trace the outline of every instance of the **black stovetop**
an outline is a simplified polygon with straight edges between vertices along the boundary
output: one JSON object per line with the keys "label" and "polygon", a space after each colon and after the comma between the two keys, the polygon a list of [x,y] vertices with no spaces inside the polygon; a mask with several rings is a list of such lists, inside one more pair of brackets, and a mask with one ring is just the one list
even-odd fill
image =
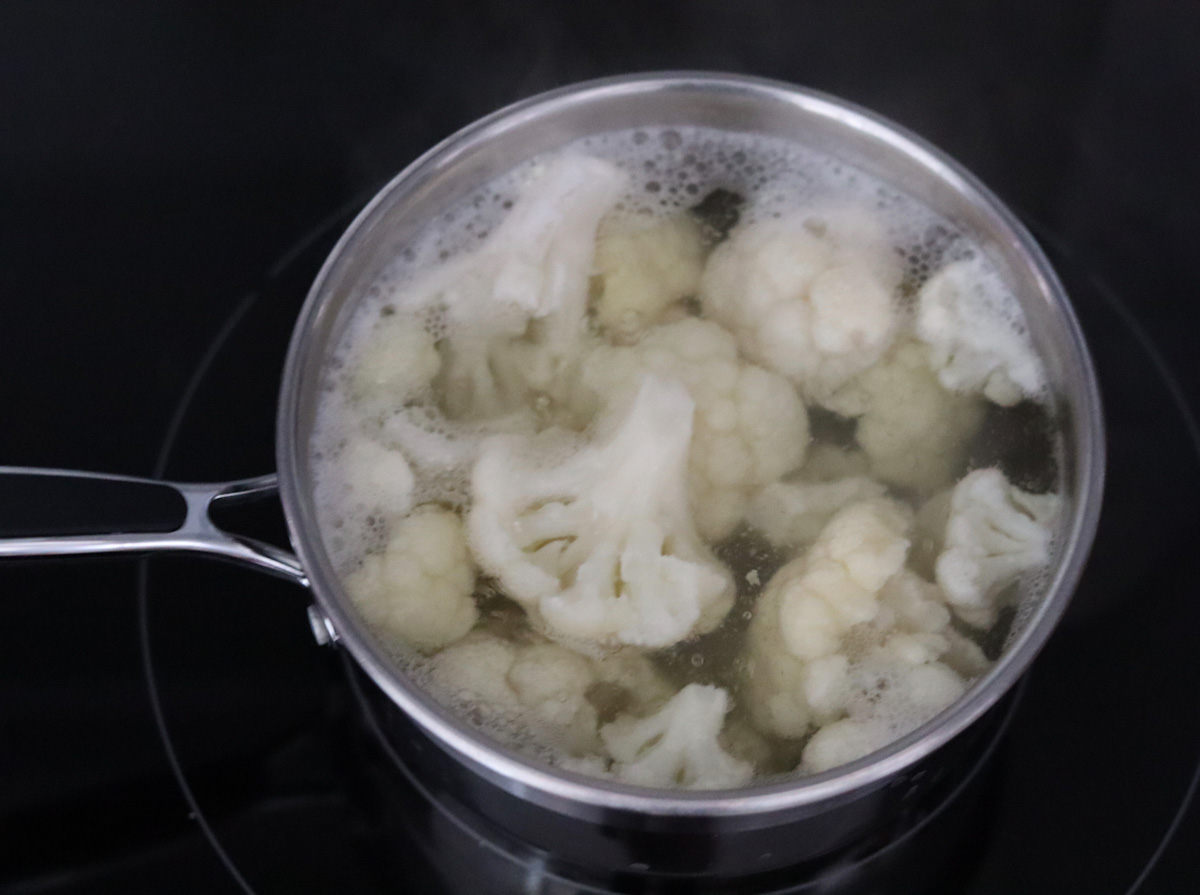
{"label": "black stovetop", "polygon": [[[1165,2],[762,2],[417,2],[328,4],[12,3],[0,7],[0,446],[0,463],[219,480],[272,469],[273,418],[282,354],[306,287],[339,230],[378,186],[436,140],[504,103],[568,81],[629,71],[686,68],[737,71],[779,78],[845,96],[908,126],[960,159],[1026,219],[1063,275],[1098,360],[1110,431],[1110,471],[1105,513],[1090,569],[1066,619],[1035,665],[978,795],[964,845],[948,858],[943,887],[965,893],[1174,893],[1200,890],[1200,809],[1181,812],[1200,759],[1200,602],[1192,594],[1200,574],[1200,446],[1190,413],[1200,409],[1200,304],[1193,297],[1200,247],[1200,171],[1189,135],[1200,132],[1200,6]],[[0,893],[487,891],[463,867],[449,832],[385,844],[360,797],[356,763],[365,748],[341,658],[312,644],[303,591],[231,566],[174,558],[4,565],[0,577]],[[546,878],[533,889],[528,867],[512,866],[527,891],[571,892]],[[487,880],[507,892],[503,869]]]}

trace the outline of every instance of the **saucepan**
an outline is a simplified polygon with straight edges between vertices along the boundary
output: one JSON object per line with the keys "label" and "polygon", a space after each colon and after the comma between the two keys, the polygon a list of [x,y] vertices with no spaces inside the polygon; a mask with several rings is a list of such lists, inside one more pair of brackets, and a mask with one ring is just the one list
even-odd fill
{"label": "saucepan", "polygon": [[[175,484],[75,472],[3,468],[0,556],[19,557],[169,551],[199,552],[242,563],[293,580],[311,594],[310,615],[319,638],[345,650],[369,680],[381,726],[414,772],[500,827],[565,860],[600,861],[612,870],[663,874],[764,872],[834,854],[954,767],[984,715],[1012,688],[1049,637],[1078,583],[1099,519],[1104,469],[1103,424],[1096,375],[1068,298],[1040,249],[1016,217],[963,167],[908,131],[850,103],[796,86],[736,75],[681,73],[625,76],[561,88],[502,109],[447,138],[399,174],[360,213],[325,261],[295,325],[278,400],[275,475],[227,484]],[[557,770],[499,744],[450,713],[406,677],[354,609],[319,535],[308,450],[323,371],[359,297],[402,247],[435,214],[521,162],[591,134],[636,127],[693,125],[793,139],[845,160],[917,197],[985,246],[1021,301],[1033,342],[1044,359],[1055,421],[1061,429],[1062,523],[1041,600],[1023,619],[998,661],[951,707],[888,746],[849,764],[815,775],[726,790],[699,792],[649,789]],[[277,490],[280,496],[295,554],[218,529],[209,515],[215,507]]]}

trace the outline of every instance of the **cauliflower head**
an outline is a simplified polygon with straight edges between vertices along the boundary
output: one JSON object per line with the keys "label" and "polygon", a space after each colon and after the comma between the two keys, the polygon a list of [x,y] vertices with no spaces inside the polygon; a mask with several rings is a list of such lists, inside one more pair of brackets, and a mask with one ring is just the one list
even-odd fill
{"label": "cauliflower head", "polygon": [[996,404],[1009,407],[1024,399],[1035,399],[1045,390],[1045,373],[1027,332],[1020,323],[1020,310],[1015,297],[981,257],[952,262],[931,277],[919,291],[916,330],[919,338],[930,346],[933,366],[942,384],[950,390],[966,394],[981,393]]}
{"label": "cauliflower head", "polygon": [[861,665],[853,685],[855,704],[850,714],[828,724],[815,732],[804,748],[800,767],[809,772],[817,773],[861,758],[883,747],[919,726],[959,698],[965,690],[965,681],[942,663],[914,664],[872,658]]}
{"label": "cauliflower head", "polygon": [[823,722],[805,746],[800,767],[811,772],[820,772],[867,755],[904,735],[952,704],[966,691],[967,681],[991,667],[979,647],[952,628],[944,594],[938,586],[904,569],[888,581],[880,593],[880,611],[872,622],[857,632],[855,645],[836,663],[825,660],[823,687],[813,698]]}
{"label": "cauliflower head", "polygon": [[375,322],[356,359],[350,385],[350,394],[360,403],[385,410],[399,408],[426,390],[439,372],[441,361],[433,337],[424,329],[420,320],[411,315],[401,315],[394,312],[388,316],[383,316]]}
{"label": "cauliflower head", "polygon": [[864,476],[853,476],[829,481],[803,482],[775,482],[766,486],[755,496],[746,513],[746,520],[764,534],[771,543],[778,547],[795,547],[807,545],[816,539],[834,514],[845,506],[861,501],[884,496],[887,487],[880,483]]}
{"label": "cauliflower head", "polygon": [[593,268],[596,233],[601,218],[615,205],[627,183],[626,175],[610,162],[582,155],[562,155],[534,167],[509,213],[478,247],[447,260],[418,280],[400,287],[392,303],[406,313],[436,312],[444,316],[448,334],[438,346],[443,358],[438,382],[447,414],[455,419],[480,419],[505,414],[524,402],[530,391],[548,386],[568,362],[585,330],[589,283]]}
{"label": "cauliflower head", "polygon": [[688,216],[678,215],[649,223],[629,218],[601,227],[596,246],[595,261],[599,291],[592,304],[597,324],[619,340],[625,340],[657,321],[670,306],[697,293],[703,262],[703,244],[699,225]]}
{"label": "cauliflower head", "polygon": [[630,647],[611,652],[594,660],[597,685],[592,692],[593,701],[602,706],[602,717],[608,711],[612,717],[621,713],[640,717],[658,710],[678,691],[640,650]]}
{"label": "cauliflower head", "polygon": [[941,588],[902,568],[878,592],[878,608],[873,618],[848,630],[836,652],[805,660],[792,653],[773,620],[778,614],[783,588],[768,586],[750,629],[746,692],[752,720],[758,730],[798,740],[815,729],[803,752],[801,766],[808,772],[819,772],[864,756],[912,730],[955,701],[966,689],[967,680],[985,672],[990,665],[977,645],[954,630]]}
{"label": "cauliflower head", "polygon": [[590,352],[584,362],[580,381],[587,392],[611,403],[629,399],[647,373],[679,379],[688,389],[696,405],[688,462],[688,489],[697,527],[704,539],[715,541],[729,535],[742,518],[754,492],[802,464],[809,440],[807,411],[790,384],[780,376],[739,360],[734,339],[717,323],[690,318],[649,329],[635,346],[601,346]]}
{"label": "cauliflower head", "polygon": [[370,623],[383,633],[421,651],[434,651],[462,637],[474,626],[479,613],[472,598],[475,576],[461,521],[455,513],[428,505],[418,508],[396,525],[383,552],[365,556],[361,566],[346,578],[346,586],[353,601]]}
{"label": "cauliflower head", "polygon": [[731,757],[718,742],[730,703],[725,690],[710,685],[688,684],[657,713],[645,718],[622,717],[600,728],[600,736],[614,760],[612,772],[619,780],[647,786],[705,789],[733,788],[748,782],[754,773],[753,764]]}
{"label": "cauliflower head", "polygon": [[955,612],[962,620],[975,627],[988,627],[995,622],[999,596],[1023,574],[1048,564],[1060,500],[1056,494],[1033,495],[1012,485],[1000,469],[990,468],[970,473],[955,486],[950,501],[950,510],[943,541],[944,546],[936,562],[936,577]]}
{"label": "cauliflower head", "polygon": [[856,441],[869,459],[872,474],[886,483],[928,494],[950,483],[959,474],[965,462],[968,443],[983,421],[983,407],[977,398],[949,391],[941,384],[929,365],[927,346],[909,339],[897,343],[885,358],[833,394],[822,404],[841,415],[858,419]]}
{"label": "cauliflower head", "polygon": [[435,655],[430,661],[430,680],[439,696],[454,703],[476,707],[486,718],[532,726],[544,735],[546,742],[564,747],[571,756],[594,754],[602,748],[597,735],[598,716],[586,693],[597,679],[595,665],[590,659],[554,643],[542,642],[520,645],[482,631],[475,631]]}
{"label": "cauliflower head", "polygon": [[495,576],[507,594],[525,606],[551,636],[611,647],[626,645],[665,647],[718,624],[732,604],[733,586],[729,573],[713,558],[694,529],[687,497],[686,466],[695,403],[682,383],[646,375],[633,402],[605,436],[556,461],[553,452],[540,456],[534,441],[512,436],[495,436],[483,442],[472,475],[473,504],[467,521],[474,555],[484,571]]}
{"label": "cauliflower head", "polygon": [[910,543],[906,533],[911,522],[911,512],[897,502],[880,498],[852,504],[835,514],[802,559],[792,562],[777,573],[770,585],[780,587],[779,627],[788,649],[799,658],[812,659],[838,652],[842,638],[852,626],[872,620],[879,609],[878,594],[889,578],[903,568]]}
{"label": "cauliflower head", "polygon": [[790,379],[808,400],[821,400],[881,357],[894,337],[898,316],[894,295],[900,276],[898,259],[888,246],[881,223],[865,212],[841,209],[751,222],[739,228],[710,255],[699,289],[705,313],[730,329],[746,357]]}
{"label": "cauliflower head", "polygon": [[360,515],[374,515],[389,519],[400,519],[412,509],[415,486],[415,479],[412,469],[403,454],[363,435],[348,441],[342,451],[337,464],[339,475],[348,492],[349,502]]}
{"label": "cauliflower head", "polygon": [[850,662],[844,653],[844,638],[854,627],[874,620],[881,610],[881,594],[888,580],[902,569],[908,546],[906,535],[910,515],[901,506],[883,497],[855,503],[834,514],[808,552],[777,570],[760,597],[747,633],[746,700],[753,724],[761,731],[792,739],[803,737],[812,727],[838,716],[844,702],[844,685]]}
{"label": "cauliflower head", "polygon": [[[778,571],[758,599],[746,639],[746,654],[744,700],[754,726],[765,733],[791,739],[798,739],[804,736],[812,726],[814,713],[808,695],[810,664],[791,653],[783,639],[778,622],[780,600],[783,588],[774,584],[783,573],[794,574],[788,565]],[[814,686],[819,687],[821,682],[815,681]]]}

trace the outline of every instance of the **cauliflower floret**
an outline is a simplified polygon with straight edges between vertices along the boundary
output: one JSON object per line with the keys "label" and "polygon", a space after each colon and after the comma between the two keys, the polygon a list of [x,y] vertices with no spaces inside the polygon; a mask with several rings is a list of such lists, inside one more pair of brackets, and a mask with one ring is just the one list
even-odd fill
{"label": "cauliflower floret", "polygon": [[942,588],[903,567],[911,515],[896,503],[877,498],[841,510],[825,528],[807,554],[778,570],[761,597],[747,635],[746,697],[752,721],[759,730],[796,741],[818,727],[803,750],[801,768],[816,773],[859,758],[899,738],[954,702],[966,689],[967,679],[983,673],[991,665],[978,646],[954,630]]}
{"label": "cauliflower floret", "polygon": [[549,386],[568,362],[584,332],[589,283],[592,272],[597,226],[625,189],[627,177],[611,162],[579,155],[563,155],[536,166],[507,216],[475,250],[450,258],[421,279],[399,288],[392,302],[406,313],[434,310],[445,316],[449,335],[438,345],[444,356],[438,382],[447,414],[456,419],[488,418],[506,413],[526,402],[527,394]]}
{"label": "cauliflower floret", "polygon": [[367,555],[359,568],[347,577],[346,586],[352,598],[369,622],[388,635],[422,651],[435,650],[464,636],[473,627],[479,613],[472,598],[475,576],[461,522],[456,514],[431,505],[417,509],[396,526],[383,553]]}
{"label": "cauliflower floret", "polygon": [[808,697],[817,723],[822,725],[805,747],[801,766],[814,773],[857,759],[899,738],[954,702],[966,690],[966,678],[980,674],[990,666],[977,646],[954,630],[941,588],[904,568],[889,579],[879,594],[880,609],[872,621],[856,630],[846,642],[847,652],[813,661],[809,666]]}
{"label": "cauliflower floret", "polygon": [[1056,494],[1034,495],[1013,486],[998,468],[973,471],[954,487],[944,538],[944,547],[936,563],[936,576],[956,614],[966,622],[977,627],[988,627],[995,622],[998,597],[1023,574],[1048,564],[1054,524],[1060,508],[1060,500]]}
{"label": "cauliflower floret", "polygon": [[[879,749],[914,729],[957,700],[965,690],[965,683],[955,672],[940,663],[915,664],[877,659],[864,663],[858,684],[858,703],[848,716],[828,724],[816,732],[805,746],[801,766],[806,771],[816,773],[853,761]],[[885,689],[870,686],[871,680],[887,682]]]}
{"label": "cauliflower floret", "polygon": [[350,502],[361,516],[378,515],[388,519],[397,519],[406,515],[412,507],[415,482],[412,470],[404,456],[398,451],[390,449],[367,437],[357,437],[346,444],[337,463],[337,468],[349,493]]}
{"label": "cauliflower floret", "polygon": [[945,390],[929,367],[927,347],[908,339],[896,345],[884,360],[867,370],[822,403],[841,415],[858,418],[856,440],[869,459],[872,474],[885,482],[927,494],[952,482],[965,464],[967,443],[982,422],[983,409],[978,399]]}
{"label": "cauliflower floret", "polygon": [[649,659],[637,649],[625,648],[598,658],[595,662],[597,684],[603,686],[596,695],[603,695],[615,715],[617,712],[642,717],[660,708],[679,690],[668,682]]}
{"label": "cauliflower floret", "polygon": [[465,508],[470,501],[467,484],[481,445],[489,437],[502,434],[531,436],[537,431],[538,423],[533,413],[522,411],[482,421],[448,420],[437,407],[426,404],[412,404],[388,415],[379,427],[378,436],[388,446],[401,453],[408,460],[417,479],[426,484],[433,484],[436,499],[459,508]]}
{"label": "cauliflower floret", "polygon": [[496,577],[507,594],[525,606],[553,637],[588,641],[607,648],[627,644],[662,648],[718,624],[732,604],[733,586],[729,573],[714,559],[695,532],[688,503],[685,477],[694,403],[680,382],[646,376],[631,406],[608,435],[560,460],[539,454],[535,440],[499,435],[483,442],[472,476],[473,505],[468,520],[471,546],[482,569]]}
{"label": "cauliflower floret", "polygon": [[783,588],[775,585],[786,566],[772,580],[759,598],[747,635],[747,660],[745,668],[744,702],[757,729],[783,738],[798,739],[807,733],[813,722],[813,710],[808,697],[809,663],[794,656],[783,640],[779,625],[779,605]]}
{"label": "cauliflower floret", "polygon": [[889,579],[880,594],[881,610],[871,624],[872,632],[864,632],[865,640],[879,643],[880,653],[915,665],[939,661],[964,678],[974,678],[984,673],[992,664],[977,644],[957,631],[952,625],[946,595],[940,587],[906,568]]}
{"label": "cauliflower floret", "polygon": [[596,753],[601,748],[597,738],[598,716],[596,708],[586,697],[589,689],[596,681],[596,667],[589,659],[553,643],[542,643],[525,647],[519,651],[507,675],[507,681],[521,704],[529,709],[535,718],[564,732],[565,744],[572,754]]}
{"label": "cauliflower floret", "polygon": [[597,735],[598,717],[595,707],[587,700],[587,692],[596,680],[596,668],[591,660],[557,644],[542,642],[521,646],[478,630],[441,651],[430,662],[430,679],[440,696],[454,702],[475,705],[488,717],[535,725],[546,742],[563,746],[572,755],[596,754],[602,748]]}
{"label": "cauliflower floret", "polygon": [[1037,398],[1045,389],[1045,376],[1042,365],[1021,322],[1021,313],[1016,298],[982,257],[952,262],[928,280],[919,293],[916,327],[919,337],[931,347],[933,366],[945,388],[962,393],[981,393],[996,404],[1010,406],[1025,398]]}
{"label": "cauliflower floret", "polygon": [[364,342],[353,369],[350,390],[351,395],[361,403],[388,409],[400,407],[427,389],[440,370],[441,360],[432,337],[412,315],[401,315],[394,312],[390,316],[382,317],[373,324],[370,335]]}
{"label": "cauliflower floret", "polygon": [[597,241],[595,261],[601,291],[594,301],[593,307],[598,325],[619,339],[625,339],[657,321],[669,306],[697,292],[703,263],[703,247],[699,225],[688,216],[680,215],[648,224],[628,218],[601,228]]}
{"label": "cauliflower floret", "polygon": [[904,536],[909,516],[900,505],[879,497],[851,505],[834,515],[808,553],[777,570],[760,597],[747,635],[747,705],[753,722],[760,730],[786,738],[802,738],[812,726],[836,717],[844,710],[844,684],[849,668],[848,658],[842,654],[844,637],[853,627],[874,620],[881,607],[881,593],[887,581],[902,568],[908,543]]}
{"label": "cauliflower floret", "polygon": [[794,547],[806,545],[816,539],[829,520],[837,511],[850,504],[884,495],[887,487],[862,475],[830,481],[806,482],[775,482],[762,489],[751,503],[746,514],[747,521],[763,533],[773,545],[781,547]]}
{"label": "cauliflower floret", "polygon": [[505,715],[519,710],[520,702],[507,679],[508,672],[516,658],[518,647],[513,643],[482,631],[475,631],[437,653],[429,663],[429,680],[436,695],[451,702],[480,707],[486,715]]}
{"label": "cauliflower floret", "polygon": [[911,522],[911,513],[900,504],[881,498],[853,504],[835,514],[805,556],[788,564],[775,575],[770,586],[781,588],[778,625],[788,649],[799,658],[814,659],[837,652],[843,637],[852,626],[872,620],[879,608],[878,594],[888,579],[903,567],[910,543],[905,534]]}
{"label": "cauliflower floret", "polygon": [[672,377],[684,382],[697,405],[688,459],[688,487],[696,526],[704,538],[713,542],[730,534],[742,517],[754,491],[802,464],[809,439],[807,411],[788,381],[762,368],[740,362],[734,340],[719,324],[690,318],[675,323],[651,328],[636,345],[625,347],[602,346],[592,351],[584,361],[581,380],[586,392],[609,402],[622,402],[634,393],[646,373]]}
{"label": "cauliflower floret", "polygon": [[728,707],[728,695],[724,689],[700,684],[688,684],[656,714],[643,719],[621,718],[599,729],[601,738],[615,760],[613,771],[617,778],[627,782],[648,786],[667,787],[680,786],[692,789],[713,789],[737,787],[749,781],[754,771],[752,764],[732,758],[718,743]]}
{"label": "cauliflower floret", "polygon": [[765,738],[746,721],[729,717],[718,739],[718,743],[724,751],[734,758],[747,763],[759,772],[769,772],[776,760],[772,747]]}
{"label": "cauliflower floret", "polygon": [[711,254],[699,290],[705,312],[733,332],[743,353],[750,359],[790,379],[809,400],[821,400],[881,357],[895,335],[898,314],[893,296],[901,274],[897,256],[887,245],[886,235],[878,221],[865,212],[845,209],[753,222],[739,228]]}
{"label": "cauliflower floret", "polygon": [[902,569],[888,580],[880,592],[881,610],[874,623],[882,636],[895,629],[916,634],[943,632],[949,626],[951,619],[944,594],[937,585],[924,579],[908,569]]}

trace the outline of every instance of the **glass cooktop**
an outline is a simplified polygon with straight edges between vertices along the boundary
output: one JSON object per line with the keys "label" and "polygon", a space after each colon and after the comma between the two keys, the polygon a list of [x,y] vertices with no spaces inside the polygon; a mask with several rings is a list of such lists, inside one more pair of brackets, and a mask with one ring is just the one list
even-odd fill
{"label": "glass cooktop", "polygon": [[[962,787],[916,807],[898,826],[834,863],[760,883],[757,891],[1164,895],[1200,890],[1200,810],[1191,802],[1200,760],[1200,599],[1200,452],[1197,428],[1200,228],[1193,210],[1200,174],[1187,134],[1200,128],[1200,9],[1168,2],[815,2],[511,3],[418,1],[399,5],[247,4],[230,11],[199,4],[5,4],[0,18],[0,398],[0,462],[216,481],[272,470],[274,415],[283,351],[309,282],[342,228],[381,183],[441,137],[504,103],[565,82],[626,71],[694,67],[773,76],[847,97],[907,125],[957,157],[1024,217],[1064,279],[1096,358],[1107,413],[1110,467],[1103,520],[1086,576],[1070,608]],[[371,690],[338,651],[314,644],[300,588],[228,565],[175,557],[0,565],[0,854],[0,893],[215,892],[295,893],[586,892],[577,875],[462,815],[395,766],[361,709]],[[239,528],[282,538],[277,505],[245,510]]]}

